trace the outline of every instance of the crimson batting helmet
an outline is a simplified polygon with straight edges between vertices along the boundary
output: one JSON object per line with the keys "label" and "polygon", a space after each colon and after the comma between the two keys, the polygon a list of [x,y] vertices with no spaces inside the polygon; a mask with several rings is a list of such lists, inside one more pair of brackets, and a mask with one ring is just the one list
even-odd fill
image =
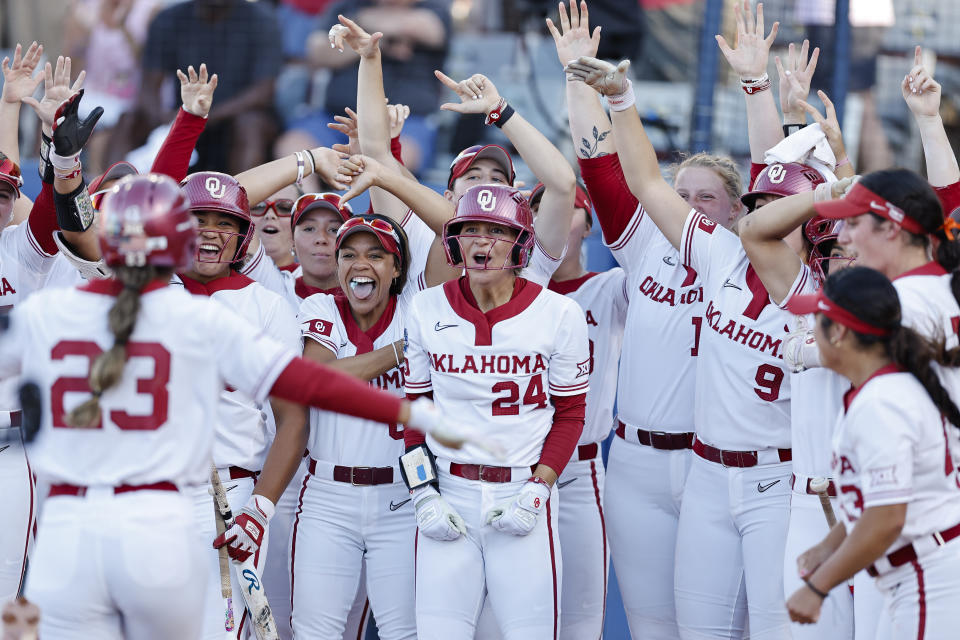
{"label": "crimson batting helmet", "polygon": [[[465,263],[460,243],[461,238],[482,237],[497,242],[510,242],[512,246],[510,254],[513,264],[505,264],[498,266],[489,266],[489,257],[483,266],[462,265],[467,269],[504,269],[527,266],[535,240],[533,224],[533,214],[527,201],[516,188],[499,185],[478,185],[468,189],[458,201],[455,216],[446,222],[443,229],[444,246],[449,264],[455,266]],[[518,235],[514,240],[461,233],[464,223],[469,221],[501,224],[517,231]]]}
{"label": "crimson batting helmet", "polygon": [[796,163],[773,163],[764,168],[757,177],[752,190],[741,197],[743,204],[752,212],[755,208],[757,199],[761,196],[767,195],[783,197],[811,191],[819,184],[826,182],[825,178],[815,169],[807,165]]}
{"label": "crimson batting helmet", "polygon": [[187,176],[181,184],[190,202],[191,212],[211,211],[229,215],[239,220],[241,230],[239,234],[222,232],[217,232],[227,236],[224,246],[229,242],[231,236],[238,236],[237,248],[233,255],[223,261],[222,250],[215,260],[204,260],[198,256],[199,262],[238,262],[244,257],[254,234],[254,227],[250,213],[248,198],[245,188],[233,177],[220,172],[206,171]]}
{"label": "crimson batting helmet", "polygon": [[803,224],[803,233],[805,238],[811,246],[808,263],[816,279],[821,283],[825,281],[829,270],[829,260],[833,259],[842,260],[853,260],[849,258],[831,258],[829,254],[837,239],[842,221],[816,216]]}
{"label": "crimson batting helmet", "polygon": [[192,266],[197,250],[198,238],[196,218],[191,214],[190,202],[177,184],[171,178],[158,174],[129,175],[114,185],[104,198],[98,235],[99,243],[103,258],[109,266],[139,267],[149,265],[183,270]]}

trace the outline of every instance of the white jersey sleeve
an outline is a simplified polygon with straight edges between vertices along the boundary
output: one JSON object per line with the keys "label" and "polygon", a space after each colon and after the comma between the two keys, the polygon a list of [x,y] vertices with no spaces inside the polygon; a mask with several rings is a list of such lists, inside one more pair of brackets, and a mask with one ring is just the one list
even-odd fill
{"label": "white jersey sleeve", "polygon": [[241,274],[257,282],[268,290],[281,296],[291,305],[295,305],[300,302],[295,293],[295,278],[293,273],[279,269],[270,256],[266,254],[262,242],[258,249],[248,261],[241,270]]}
{"label": "white jersey sleeve", "polygon": [[409,209],[401,224],[407,236],[410,261],[406,283],[404,289],[415,287],[415,292],[426,288],[425,273],[428,257],[436,235],[429,226]]}
{"label": "white jersey sleeve", "polygon": [[583,310],[570,300],[565,306],[561,316],[555,319],[559,328],[555,351],[551,355],[548,379],[550,396],[568,396],[586,393],[589,389],[590,355],[587,328]]}
{"label": "white jersey sleeve", "polygon": [[680,250],[682,263],[694,269],[705,284],[706,289],[711,290],[716,288],[712,279],[720,276],[732,264],[739,260],[742,247],[738,237],[703,214],[692,209],[688,215],[682,231]]}
{"label": "white jersey sleeve", "polygon": [[541,286],[546,287],[564,258],[566,250],[559,258],[555,258],[549,255],[543,248],[538,239],[534,244],[528,264],[522,271],[520,275],[524,278]]}
{"label": "white jersey sleeve", "polygon": [[646,213],[641,204],[638,206],[620,237],[608,246],[620,266],[630,273],[643,263],[648,251],[651,241],[658,235],[662,236],[659,229]]}
{"label": "white jersey sleeve", "polygon": [[[406,392],[410,394],[419,394],[430,393],[433,389],[431,379],[429,354],[425,351],[421,332],[422,328],[422,321],[419,317],[417,304],[410,304],[407,313],[407,336],[408,342],[405,356],[409,371],[406,376],[405,387]],[[427,327],[432,330],[436,327]]]}
{"label": "white jersey sleeve", "polygon": [[51,267],[56,254],[48,254],[41,247],[30,228],[29,223],[25,222],[5,229],[0,237],[0,241],[6,253],[16,255],[20,264],[29,271],[36,274],[46,274]]}
{"label": "white jersey sleeve", "polygon": [[335,356],[340,357],[340,351],[341,345],[346,343],[346,336],[342,335],[340,325],[337,321],[338,311],[333,296],[325,294],[314,294],[303,300],[298,313],[298,321],[300,325],[300,335],[303,340],[312,339],[332,352]]}

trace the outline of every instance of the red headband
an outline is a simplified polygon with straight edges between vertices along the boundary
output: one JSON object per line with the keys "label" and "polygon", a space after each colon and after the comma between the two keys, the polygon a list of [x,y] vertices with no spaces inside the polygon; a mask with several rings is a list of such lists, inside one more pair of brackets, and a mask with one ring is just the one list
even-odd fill
{"label": "red headband", "polygon": [[889,329],[883,328],[872,325],[863,321],[825,296],[822,290],[812,294],[796,296],[791,298],[787,304],[787,309],[796,315],[804,315],[817,312],[822,313],[827,317],[859,333],[883,337],[888,336],[893,332]]}
{"label": "red headband", "polygon": [[907,216],[902,209],[889,202],[858,182],[850,190],[842,199],[828,201],[814,204],[814,208],[819,215],[827,218],[838,219],[853,217],[867,213],[873,213],[898,224],[905,230],[916,235],[928,235],[918,221]]}

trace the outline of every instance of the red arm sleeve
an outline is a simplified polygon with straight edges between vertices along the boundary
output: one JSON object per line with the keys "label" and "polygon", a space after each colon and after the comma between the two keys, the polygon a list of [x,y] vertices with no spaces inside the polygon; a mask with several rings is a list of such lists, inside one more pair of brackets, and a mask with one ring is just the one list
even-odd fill
{"label": "red arm sleeve", "polygon": [[943,187],[933,187],[942,205],[945,217],[949,217],[952,212],[960,206],[960,181]]}
{"label": "red arm sleeve", "polygon": [[300,404],[349,415],[378,422],[389,423],[396,422],[402,402],[401,398],[374,388],[367,383],[326,366],[297,357],[291,361],[276,380],[271,390],[271,395]]}
{"label": "red arm sleeve", "polygon": [[748,191],[752,190],[753,186],[756,182],[758,175],[768,166],[765,164],[752,162],[750,170],[750,180],[748,186]]}
{"label": "red arm sleeve", "polygon": [[391,139],[391,152],[394,158],[402,165],[404,164],[402,157],[402,147],[399,136]]}
{"label": "red arm sleeve", "polygon": [[623,233],[640,203],[630,190],[623,173],[617,153],[604,156],[589,159],[577,158],[581,174],[593,204],[602,229],[604,239],[607,244],[613,244]]}
{"label": "red arm sleeve", "polygon": [[179,182],[185,178],[189,170],[189,161],[197,141],[205,126],[206,119],[189,113],[181,108],[158,153],[151,168],[151,172],[163,174],[168,176]]}
{"label": "red arm sleeve", "polygon": [[586,393],[569,396],[552,396],[551,401],[554,406],[554,414],[552,427],[545,440],[539,463],[548,466],[559,476],[571,458],[579,440],[584,426],[586,399]]}
{"label": "red arm sleeve", "polygon": [[[405,448],[408,449],[412,447],[425,444],[425,435],[420,431],[405,425],[404,430],[404,438]],[[407,399],[412,402],[418,398],[423,397],[433,398],[433,394],[431,390],[430,392],[422,394],[407,394]]]}
{"label": "red arm sleeve", "polygon": [[34,203],[28,218],[28,223],[30,230],[44,252],[50,255],[58,254],[58,248],[53,238],[54,232],[59,229],[53,195],[53,184],[43,183],[41,191]]}

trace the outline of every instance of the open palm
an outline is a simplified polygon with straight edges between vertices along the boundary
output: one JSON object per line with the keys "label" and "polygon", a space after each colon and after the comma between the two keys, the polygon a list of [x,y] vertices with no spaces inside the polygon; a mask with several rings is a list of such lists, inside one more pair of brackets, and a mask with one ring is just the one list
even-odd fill
{"label": "open palm", "polygon": [[13,103],[20,103],[25,97],[32,96],[37,87],[43,80],[43,76],[39,75],[34,79],[33,74],[43,53],[43,47],[34,41],[24,54],[21,45],[17,44],[12,62],[6,56],[2,63],[2,69],[4,80],[2,98],[4,102]]}
{"label": "open palm", "polygon": [[571,61],[583,56],[596,57],[599,44],[601,27],[596,27],[591,35],[589,25],[589,16],[586,1],[582,0],[578,11],[576,0],[570,0],[569,20],[564,4],[559,4],[560,32],[550,18],[546,19],[547,27],[554,39],[559,60],[564,67]]}
{"label": "open palm", "polygon": [[81,89],[85,76],[85,71],[81,71],[73,85],[70,84],[71,70],[71,58],[60,56],[57,60],[55,69],[51,67],[50,63],[46,63],[44,70],[44,94],[41,100],[37,100],[31,96],[23,97],[22,102],[32,107],[42,122],[44,133],[51,135],[55,116],[59,106],[72,95]]}

